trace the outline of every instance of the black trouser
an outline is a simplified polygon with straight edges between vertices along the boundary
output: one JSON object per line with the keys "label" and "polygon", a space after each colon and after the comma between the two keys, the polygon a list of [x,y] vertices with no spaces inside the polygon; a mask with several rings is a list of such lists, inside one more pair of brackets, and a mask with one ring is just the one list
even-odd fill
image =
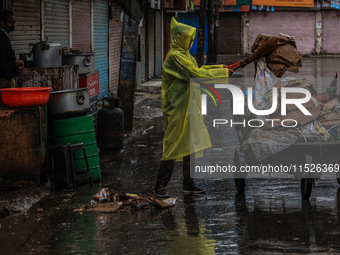
{"label": "black trouser", "polygon": [[[166,187],[168,183],[170,180],[175,164],[175,160],[167,160],[165,161],[161,161],[160,167],[158,173],[156,184],[155,188]],[[193,163],[190,168],[190,155],[183,157],[183,170],[184,186],[191,186],[193,183],[193,179],[190,177],[190,173],[194,171],[190,170],[194,167],[194,162],[191,163]],[[193,154],[192,156],[192,160],[193,160],[195,156]]]}

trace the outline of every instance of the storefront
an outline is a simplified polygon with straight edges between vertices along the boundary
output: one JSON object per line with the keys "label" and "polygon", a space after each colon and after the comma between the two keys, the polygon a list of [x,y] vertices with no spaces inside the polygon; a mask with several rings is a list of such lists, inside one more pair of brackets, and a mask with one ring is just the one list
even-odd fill
{"label": "storefront", "polygon": [[146,69],[146,79],[149,80],[153,78],[154,77],[155,63],[155,21],[154,23],[155,16],[155,12],[153,9],[149,9],[149,10],[146,15],[145,20],[147,24],[147,29],[146,40],[147,44],[146,51],[147,58]]}
{"label": "storefront", "polygon": [[340,33],[334,32],[336,31],[336,27],[339,27],[340,23],[340,12],[337,10],[328,10],[326,11],[322,11],[322,20],[319,24],[322,29],[322,50],[321,50],[323,54],[339,54],[340,52],[340,43],[339,45],[340,37]]}
{"label": "storefront", "polygon": [[114,95],[118,95],[119,77],[120,66],[121,52],[122,26],[121,13],[122,11],[120,6],[112,0],[110,2],[110,12],[111,10],[109,25],[109,31],[110,35],[109,40],[109,55],[110,75],[109,73],[110,79],[110,85],[109,89],[111,93],[114,93]]}
{"label": "storefront", "polygon": [[109,81],[109,24],[108,1],[94,0],[94,41],[95,63],[95,69],[99,71],[99,93],[98,98],[100,99],[108,95]]}
{"label": "storefront", "polygon": [[242,39],[241,33],[242,29],[241,21],[242,17],[241,18],[242,13],[238,12],[219,12],[219,27],[217,53],[220,54],[241,54],[242,43],[241,39]]}
{"label": "storefront", "polygon": [[7,4],[8,8],[14,12],[17,18],[15,32],[11,33],[10,35],[12,46],[17,55],[24,53],[29,53],[30,50],[29,43],[34,43],[39,42],[41,38],[40,27],[41,27],[40,20],[40,12],[41,8],[40,4],[40,0],[10,0]]}
{"label": "storefront", "polygon": [[149,9],[145,16],[140,24],[139,51],[139,57],[137,65],[137,72],[140,72],[137,76],[137,85],[145,81],[153,79],[153,78],[161,75],[162,69],[162,45],[163,32],[162,25],[162,11],[155,9]]}
{"label": "storefront", "polygon": [[296,37],[295,38],[297,48],[301,54],[310,54],[314,53],[315,49],[315,11],[281,11],[269,12],[253,11],[248,14],[249,21],[248,34],[248,46],[247,44],[248,52],[246,53],[250,53],[251,47],[254,42],[257,35],[260,34],[274,34],[281,33]]}
{"label": "storefront", "polygon": [[155,18],[154,22],[155,26],[155,65],[154,76],[157,77],[161,76],[162,70],[162,32],[163,34],[162,25],[162,12],[157,10],[155,12]]}

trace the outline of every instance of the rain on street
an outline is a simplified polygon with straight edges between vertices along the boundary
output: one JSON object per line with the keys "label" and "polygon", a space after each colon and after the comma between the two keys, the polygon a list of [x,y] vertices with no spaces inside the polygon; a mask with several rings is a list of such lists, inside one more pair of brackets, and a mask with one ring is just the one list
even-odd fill
{"label": "rain on street", "polygon": [[[161,156],[162,144],[162,124],[159,93],[136,97],[135,129],[126,135],[123,148],[119,152],[100,155],[102,175],[102,181],[91,186],[84,186],[76,192],[56,191],[29,210],[25,215],[8,217],[0,220],[0,254],[275,254],[287,253],[292,254],[340,254],[340,187],[335,179],[316,179],[309,201],[301,199],[300,181],[293,179],[247,179],[245,194],[238,194],[235,190],[233,179],[198,179],[197,182],[207,190],[205,195],[183,195],[182,190],[182,171],[180,163],[176,164],[175,170],[168,187],[171,197],[178,197],[177,204],[173,207],[165,209],[124,210],[113,213],[101,213],[87,212],[76,210],[89,202],[102,187],[143,196],[152,192]],[[340,58],[305,58],[298,74],[288,73],[284,76],[292,76],[309,80],[316,84],[318,78],[327,78],[331,81],[340,67]],[[232,165],[234,149],[239,145],[234,132],[226,132],[225,140],[230,142],[230,150],[224,152]],[[252,78],[254,74],[253,64],[237,71],[236,75]],[[326,88],[314,87],[321,93]],[[233,62],[228,59],[221,59],[220,62]]]}

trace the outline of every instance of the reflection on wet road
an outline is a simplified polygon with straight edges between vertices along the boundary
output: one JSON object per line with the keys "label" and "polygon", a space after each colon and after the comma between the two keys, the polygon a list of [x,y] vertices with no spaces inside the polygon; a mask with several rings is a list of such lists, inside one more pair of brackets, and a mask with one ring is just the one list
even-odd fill
{"label": "reflection on wet road", "polygon": [[[301,200],[299,180],[287,179],[255,179],[247,180],[245,196],[236,194],[232,179],[200,179],[199,183],[207,189],[207,195],[182,195],[181,164],[177,164],[172,178],[169,184],[169,191],[173,197],[178,197],[178,204],[171,209],[130,210],[107,214],[101,213],[85,213],[74,210],[89,202],[94,194],[102,187],[120,191],[145,195],[152,191],[158,168],[162,145],[162,135],[150,128],[146,133],[147,126],[160,126],[157,121],[151,121],[136,114],[137,126],[141,129],[132,132],[126,140],[122,152],[109,155],[101,155],[102,169],[102,183],[91,187],[84,187],[71,196],[56,194],[37,205],[24,216],[7,218],[0,220],[0,254],[186,254],[278,254],[283,253],[318,254],[323,253],[340,254],[340,189],[336,180],[327,179],[316,180],[310,200]],[[317,71],[332,78],[337,70],[339,60],[306,59],[306,69],[301,68],[299,75],[313,75]],[[226,151],[226,156],[232,158],[233,149]],[[246,71],[250,75],[253,67],[249,67]],[[324,63],[322,67],[316,65],[320,61]],[[159,105],[159,99],[152,107]],[[144,106],[142,101],[140,109]]]}

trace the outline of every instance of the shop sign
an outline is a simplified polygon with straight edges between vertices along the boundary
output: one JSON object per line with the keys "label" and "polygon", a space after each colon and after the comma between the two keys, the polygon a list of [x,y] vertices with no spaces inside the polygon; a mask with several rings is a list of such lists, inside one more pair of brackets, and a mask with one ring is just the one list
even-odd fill
{"label": "shop sign", "polygon": [[314,1],[312,0],[252,0],[252,5],[272,6],[278,6],[295,7],[314,7]]}

